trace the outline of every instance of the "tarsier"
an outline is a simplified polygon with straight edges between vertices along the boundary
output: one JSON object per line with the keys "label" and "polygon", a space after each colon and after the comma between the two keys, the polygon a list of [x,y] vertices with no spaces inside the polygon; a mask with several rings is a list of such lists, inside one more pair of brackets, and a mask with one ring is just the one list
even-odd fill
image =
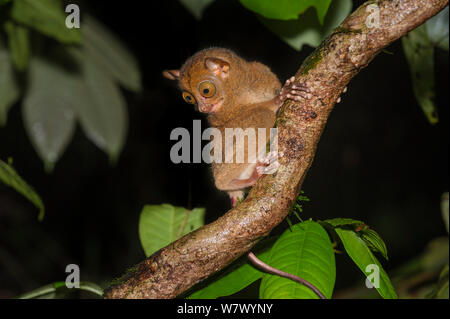
{"label": "tarsier", "polygon": [[[230,50],[221,48],[211,48],[200,51],[188,59],[179,70],[167,70],[162,73],[166,78],[177,81],[183,97],[186,102],[195,106],[198,111],[207,114],[207,119],[211,127],[219,129],[223,137],[225,128],[254,128],[257,135],[258,128],[265,128],[267,138],[270,128],[274,126],[277,112],[280,106],[288,99],[299,101],[303,99],[310,99],[312,95],[311,89],[304,85],[294,84],[294,77],[287,80],[283,87],[275,74],[266,66],[258,62],[248,62]],[[248,144],[244,144],[244,155],[247,160],[243,163],[212,163],[213,174],[216,187],[228,193],[234,206],[242,198],[245,190],[255,184],[262,175],[274,172],[278,168],[277,154],[258,155],[259,159],[255,162],[247,161],[248,149]],[[305,284],[301,278],[276,270],[256,259],[253,254],[249,252],[249,258],[265,271],[295,280]],[[232,145],[232,152],[236,154],[236,145]],[[225,149],[225,143],[221,143]]]}

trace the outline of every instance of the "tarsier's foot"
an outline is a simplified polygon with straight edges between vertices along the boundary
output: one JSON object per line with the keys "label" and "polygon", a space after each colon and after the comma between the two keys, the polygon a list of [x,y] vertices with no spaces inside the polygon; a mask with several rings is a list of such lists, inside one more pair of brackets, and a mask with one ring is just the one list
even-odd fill
{"label": "tarsier's foot", "polygon": [[[340,95],[336,101],[336,103],[340,103],[341,101],[341,97]],[[342,92],[342,94],[346,93],[347,91],[347,87],[345,87]]]}
{"label": "tarsier's foot", "polygon": [[282,104],[287,100],[289,99],[297,101],[301,101],[302,97],[304,99],[310,99],[312,96],[312,92],[310,88],[305,84],[294,84],[295,78],[296,77],[292,77],[287,80],[286,81],[279,94],[277,98],[278,98],[279,103]]}
{"label": "tarsier's foot", "polygon": [[257,166],[256,167],[256,171],[259,177],[265,174],[271,174],[275,173],[278,169],[280,165],[278,161],[278,152],[269,152],[265,158],[258,160]]}

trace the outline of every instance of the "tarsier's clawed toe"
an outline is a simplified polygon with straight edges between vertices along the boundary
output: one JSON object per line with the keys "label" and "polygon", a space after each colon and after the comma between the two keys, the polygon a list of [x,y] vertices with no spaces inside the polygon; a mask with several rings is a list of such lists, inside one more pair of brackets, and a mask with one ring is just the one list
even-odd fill
{"label": "tarsier's clawed toe", "polygon": [[259,176],[261,176],[267,174],[271,174],[275,173],[278,169],[280,165],[278,161],[278,153],[276,152],[271,152],[267,154],[267,156],[259,160],[257,165],[256,170]]}
{"label": "tarsier's clawed toe", "polygon": [[[341,97],[340,95],[336,101],[336,103],[340,103],[341,101]],[[346,93],[347,91],[347,87],[345,87],[342,92],[342,94]]]}
{"label": "tarsier's clawed toe", "polygon": [[283,103],[287,100],[290,99],[296,101],[300,101],[303,99],[310,99],[312,96],[312,90],[305,84],[294,84],[295,78],[295,77],[290,77],[292,78],[287,79],[279,95],[279,99],[281,103]]}

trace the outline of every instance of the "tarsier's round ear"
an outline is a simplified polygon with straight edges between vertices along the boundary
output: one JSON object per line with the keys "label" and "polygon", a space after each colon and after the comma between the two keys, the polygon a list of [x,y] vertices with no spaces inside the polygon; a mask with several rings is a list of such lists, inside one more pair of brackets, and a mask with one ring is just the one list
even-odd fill
{"label": "tarsier's round ear", "polygon": [[209,69],[213,71],[216,75],[223,77],[229,76],[228,75],[229,70],[231,65],[227,62],[218,58],[206,58],[205,62],[205,66]]}
{"label": "tarsier's round ear", "polygon": [[162,75],[168,79],[173,80],[178,80],[180,76],[180,71],[178,70],[164,70],[162,74],[164,74]]}

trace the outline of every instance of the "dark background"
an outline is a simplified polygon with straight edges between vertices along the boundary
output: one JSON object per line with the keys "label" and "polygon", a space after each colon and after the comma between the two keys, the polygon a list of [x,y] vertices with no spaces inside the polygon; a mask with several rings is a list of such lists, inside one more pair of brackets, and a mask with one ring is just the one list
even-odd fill
{"label": "dark background", "polygon": [[[161,77],[161,70],[168,68],[176,68],[199,49],[212,46],[223,46],[234,50],[245,58],[266,63],[283,80],[294,74],[304,59],[313,49],[307,46],[300,52],[295,51],[267,30],[253,13],[243,8],[238,1],[218,0],[205,11],[203,19],[198,23],[178,1],[138,1],[116,2],[96,0],[80,2],[82,13],[91,12],[121,38],[138,59],[143,76],[144,90],[138,95],[125,92],[128,102],[130,130],[125,148],[116,166],[110,166],[106,155],[89,142],[79,128],[73,140],[51,175],[46,173],[24,130],[19,104],[11,110],[7,126],[0,129],[0,159],[14,158],[14,167],[40,194],[46,206],[46,216],[42,223],[37,222],[37,209],[12,190],[0,184],[0,297],[11,297],[51,282],[65,280],[65,266],[72,262],[81,266],[81,278],[104,285],[144,258],[138,236],[138,219],[143,205],[167,203],[187,207],[207,207],[207,223],[228,211],[229,205],[228,196],[215,190],[208,164],[172,164],[168,154],[174,142],[169,139],[170,130],[177,127],[192,128],[192,119],[202,119],[206,128],[205,118],[184,102],[173,84]],[[441,122],[433,126],[428,123],[413,95],[409,71],[399,40],[386,49],[394,54],[382,53],[350,83],[348,91],[332,113],[318,148],[315,160],[302,187],[311,202],[305,205],[304,218],[323,219],[337,217],[347,217],[363,220],[380,234],[387,243],[390,261],[384,264],[387,270],[395,268],[420,253],[431,239],[446,234],[440,211],[440,196],[448,187],[448,54],[436,51],[436,102]],[[337,290],[350,286],[362,278],[362,274],[345,256],[337,255]],[[283,222],[277,232],[288,225]],[[354,1],[354,8],[363,1]]]}

